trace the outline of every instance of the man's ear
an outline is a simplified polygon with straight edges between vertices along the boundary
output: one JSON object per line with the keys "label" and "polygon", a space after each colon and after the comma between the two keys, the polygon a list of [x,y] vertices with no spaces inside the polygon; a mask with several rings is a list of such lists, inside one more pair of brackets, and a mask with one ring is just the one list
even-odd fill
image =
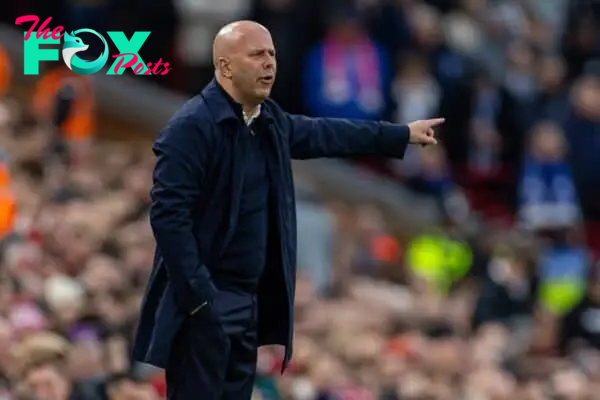
{"label": "man's ear", "polygon": [[218,61],[219,68],[223,77],[230,79],[232,75],[231,67],[231,63],[229,59],[228,58],[220,57]]}

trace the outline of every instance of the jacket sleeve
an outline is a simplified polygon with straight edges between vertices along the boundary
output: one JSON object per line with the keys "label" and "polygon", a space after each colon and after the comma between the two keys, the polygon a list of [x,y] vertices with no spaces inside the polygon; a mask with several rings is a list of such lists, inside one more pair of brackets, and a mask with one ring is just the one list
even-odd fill
{"label": "jacket sleeve", "polygon": [[407,146],[409,142],[409,126],[382,122],[345,119],[321,118],[312,118],[298,115],[286,114],[286,118],[289,135],[291,158],[296,159],[308,159],[330,157],[347,157],[375,155],[392,158],[403,158]]}
{"label": "jacket sleeve", "polygon": [[190,313],[205,302],[213,299],[217,291],[211,279],[208,268],[204,264],[203,255],[199,253],[197,243],[193,233],[193,217],[192,212],[200,195],[201,185],[204,179],[205,169],[208,152],[202,134],[196,124],[185,120],[172,123],[161,132],[153,147],[153,151],[157,157],[153,175],[153,185],[151,192],[150,222],[156,241],[158,249],[163,258],[169,280],[175,288],[176,301],[183,310]]}

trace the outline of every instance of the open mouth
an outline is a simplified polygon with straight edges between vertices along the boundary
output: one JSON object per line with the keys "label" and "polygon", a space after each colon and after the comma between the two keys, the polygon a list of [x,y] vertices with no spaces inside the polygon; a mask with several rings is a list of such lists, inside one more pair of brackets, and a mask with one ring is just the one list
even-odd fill
{"label": "open mouth", "polygon": [[266,84],[271,84],[273,82],[274,78],[273,76],[266,76],[268,77],[263,77],[259,78],[259,81]]}

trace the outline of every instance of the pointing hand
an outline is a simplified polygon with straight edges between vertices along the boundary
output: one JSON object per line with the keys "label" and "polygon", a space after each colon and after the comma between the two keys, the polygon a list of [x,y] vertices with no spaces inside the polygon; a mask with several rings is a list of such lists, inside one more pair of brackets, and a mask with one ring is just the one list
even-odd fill
{"label": "pointing hand", "polygon": [[433,145],[437,144],[434,128],[444,123],[445,118],[437,118],[435,119],[420,120],[409,123],[408,125],[410,132],[410,143],[413,144],[429,145]]}

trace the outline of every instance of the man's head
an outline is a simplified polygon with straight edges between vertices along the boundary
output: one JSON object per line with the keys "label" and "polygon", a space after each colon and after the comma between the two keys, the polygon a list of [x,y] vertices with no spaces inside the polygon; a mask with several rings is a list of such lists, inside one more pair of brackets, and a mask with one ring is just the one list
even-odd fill
{"label": "man's head", "polygon": [[32,366],[25,373],[22,384],[27,393],[31,393],[36,398],[50,400],[63,400],[68,398],[72,388],[70,382],[61,370],[63,366],[50,362]]}
{"label": "man's head", "polygon": [[78,381],[84,381],[100,375],[104,372],[104,350],[100,342],[92,340],[81,340],[72,345],[68,354],[67,363],[67,370],[70,377],[75,379]]}
{"label": "man's head", "polygon": [[530,143],[530,151],[535,158],[540,161],[561,161],[565,156],[567,144],[564,134],[560,126],[552,122],[542,121],[535,125],[532,129]]}
{"label": "man's head", "polygon": [[215,68],[215,73],[218,81],[233,98],[244,106],[250,108],[255,107],[269,96],[275,79],[276,69],[275,49],[270,33],[263,25],[250,21],[237,21],[223,27],[216,35],[213,46],[213,61]]}

